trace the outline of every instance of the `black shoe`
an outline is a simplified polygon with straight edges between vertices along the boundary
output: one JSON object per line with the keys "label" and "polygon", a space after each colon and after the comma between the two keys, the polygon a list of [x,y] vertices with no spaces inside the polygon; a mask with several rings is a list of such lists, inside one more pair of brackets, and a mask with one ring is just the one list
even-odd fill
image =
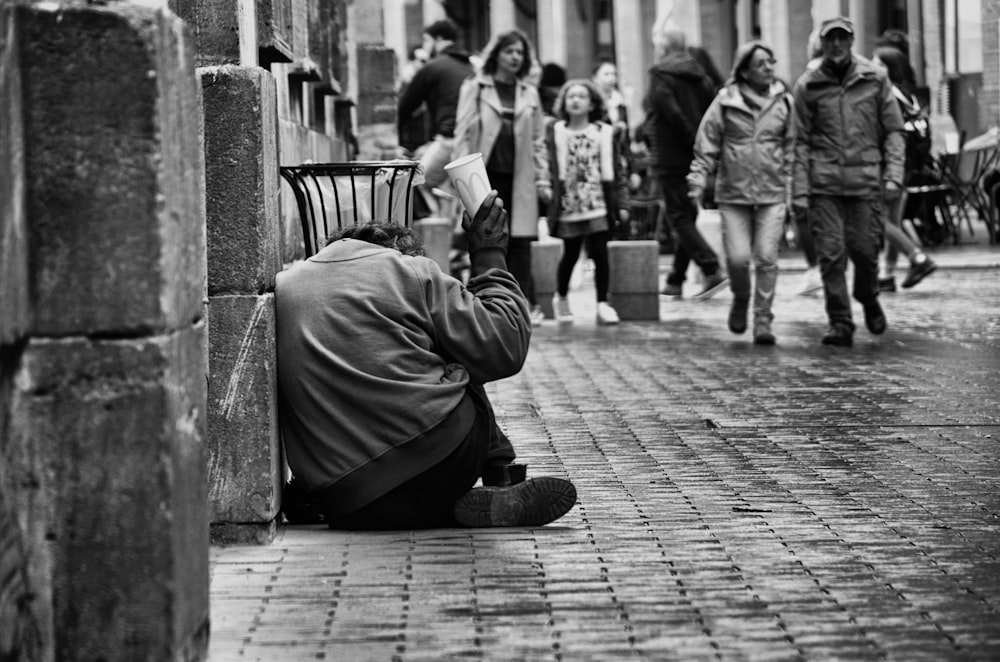
{"label": "black shoe", "polygon": [[526,465],[512,463],[503,465],[487,465],[484,469],[482,475],[482,485],[487,486],[500,487],[514,485],[524,482],[526,478]]}
{"label": "black shoe", "polygon": [[887,325],[887,321],[882,308],[877,299],[864,304],[864,313],[866,326],[872,334],[879,335],[885,332]]}
{"label": "black shoe", "polygon": [[842,325],[833,325],[822,338],[821,344],[837,346],[851,346],[853,343],[852,331],[847,327]]}
{"label": "black shoe", "polygon": [[327,520],[321,509],[315,504],[310,501],[308,494],[294,477],[290,482],[285,484],[282,492],[281,511],[288,523],[293,524],[318,524],[323,523]]}
{"label": "black shoe", "polygon": [[921,262],[912,264],[908,272],[906,277],[901,284],[903,288],[911,288],[916,285],[927,276],[934,272],[937,268],[936,263],[928,257]]}
{"label": "black shoe", "polygon": [[880,292],[896,292],[897,290],[896,282],[894,277],[891,276],[886,278],[878,278],[878,288]]}
{"label": "black shoe", "polygon": [[770,324],[768,321],[761,320],[754,323],[753,341],[756,345],[774,345],[776,342],[776,338],[771,331]]}
{"label": "black shoe", "polygon": [[576,502],[576,489],[570,481],[553,477],[541,477],[527,480],[516,485],[504,487],[481,487],[473,488],[460,497],[453,506],[453,516],[459,525],[472,528],[540,526],[551,522],[565,515]]}
{"label": "black shoe", "polygon": [[735,334],[741,334],[745,332],[747,328],[747,324],[748,300],[744,299],[734,299],[731,304],[728,320],[728,326],[731,332]]}

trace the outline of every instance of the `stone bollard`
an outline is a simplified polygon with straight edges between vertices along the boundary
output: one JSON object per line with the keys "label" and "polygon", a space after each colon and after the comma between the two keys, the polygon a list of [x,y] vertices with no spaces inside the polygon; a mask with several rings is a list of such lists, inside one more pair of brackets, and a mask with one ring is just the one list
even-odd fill
{"label": "stone bollard", "polygon": [[622,320],[659,320],[658,265],[659,245],[656,240],[626,240],[622,241],[609,241],[608,247],[610,275],[609,292],[609,302],[616,310]]}
{"label": "stone bollard", "polygon": [[452,222],[449,218],[437,217],[430,217],[415,221],[414,226],[422,237],[427,256],[435,261],[445,273],[450,273],[450,251],[452,243]]}
{"label": "stone bollard", "polygon": [[557,268],[563,252],[563,243],[560,239],[552,238],[532,242],[531,251],[532,277],[533,275],[537,303],[543,309],[546,319],[554,319],[553,297],[557,289]]}

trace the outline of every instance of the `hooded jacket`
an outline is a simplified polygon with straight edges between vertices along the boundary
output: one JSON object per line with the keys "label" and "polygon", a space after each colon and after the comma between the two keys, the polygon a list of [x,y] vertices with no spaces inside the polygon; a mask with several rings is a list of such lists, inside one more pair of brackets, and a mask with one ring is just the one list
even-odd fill
{"label": "hooded jacket", "polygon": [[646,115],[643,129],[650,151],[650,165],[655,172],[662,173],[687,174],[693,156],[693,148],[697,131],[703,115],[716,95],[714,85],[701,66],[691,54],[684,50],[676,50],[667,53],[649,69],[649,85],[643,104]]}
{"label": "hooded jacket", "polygon": [[459,93],[462,82],[475,73],[467,52],[454,45],[450,45],[442,50],[438,55],[416,72],[404,91],[398,103],[398,115],[400,124],[405,122],[423,103],[427,104],[430,119],[432,135],[441,135],[449,138],[454,136]]}
{"label": "hooded jacket", "polygon": [[804,73],[796,83],[793,91],[796,141],[793,171],[793,196],[798,206],[805,206],[804,198],[816,194],[855,197],[879,196],[885,181],[903,185],[904,150],[903,121],[888,78],[867,59],[854,55],[841,81],[825,64]]}
{"label": "hooded jacket", "polygon": [[791,96],[783,82],[775,81],[768,92],[765,103],[759,107],[743,93],[736,74],[757,48],[772,50],[760,42],[749,42],[737,51],[730,79],[712,102],[699,127],[692,164],[687,179],[690,188],[705,189],[708,176],[716,173],[715,200],[722,203],[751,205],[781,203],[787,201],[793,155],[794,133]]}

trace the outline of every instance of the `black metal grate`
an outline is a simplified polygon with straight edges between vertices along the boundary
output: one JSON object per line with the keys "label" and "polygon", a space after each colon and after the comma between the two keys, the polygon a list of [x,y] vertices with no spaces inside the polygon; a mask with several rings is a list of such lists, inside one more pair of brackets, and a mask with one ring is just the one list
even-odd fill
{"label": "black metal grate", "polygon": [[289,183],[295,196],[300,219],[307,258],[318,251],[332,232],[347,225],[363,224],[371,220],[389,220],[411,227],[413,212],[413,183],[420,163],[413,161],[358,162],[311,164],[280,167],[280,174]]}

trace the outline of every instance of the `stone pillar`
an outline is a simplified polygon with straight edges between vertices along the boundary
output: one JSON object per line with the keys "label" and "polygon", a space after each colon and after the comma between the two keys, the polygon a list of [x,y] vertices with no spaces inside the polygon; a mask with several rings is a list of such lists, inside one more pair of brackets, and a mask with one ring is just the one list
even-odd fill
{"label": "stone pillar", "polygon": [[[11,384],[9,421],[0,435],[0,503],[11,497],[29,563],[26,574],[43,648],[36,660],[197,660],[206,657],[209,626],[208,533],[204,444],[206,398],[204,189],[199,91],[185,25],[170,13],[122,3],[100,6],[38,3],[17,8],[24,125],[24,195],[31,250],[27,267],[33,288],[33,320]],[[9,85],[8,72],[0,67],[0,86]]]}
{"label": "stone pillar", "polygon": [[616,310],[622,320],[659,320],[658,266],[659,244],[654,240],[608,241],[610,277],[609,288],[609,302]]}
{"label": "stone pillar", "polygon": [[546,319],[554,319],[553,297],[557,290],[557,268],[563,253],[563,244],[562,240],[554,238],[532,242],[531,251],[532,276],[534,280],[536,300],[543,311]]}
{"label": "stone pillar", "polygon": [[275,276],[281,267],[281,232],[277,205],[278,176],[275,80],[263,68],[230,66],[199,68],[204,98],[208,244],[209,346],[210,381],[208,398],[209,506],[213,542],[267,542],[273,537],[280,504],[281,458],[278,432],[273,293]]}

